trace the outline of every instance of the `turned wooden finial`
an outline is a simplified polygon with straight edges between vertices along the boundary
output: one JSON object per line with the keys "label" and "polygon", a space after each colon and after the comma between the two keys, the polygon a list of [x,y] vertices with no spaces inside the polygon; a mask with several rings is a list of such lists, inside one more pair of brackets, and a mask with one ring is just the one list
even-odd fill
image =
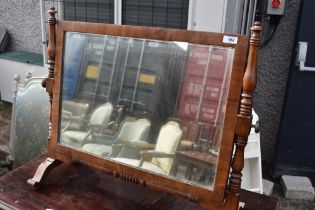
{"label": "turned wooden finial", "polygon": [[55,27],[57,20],[56,22],[55,14],[57,13],[54,7],[53,8],[52,6],[48,12],[49,16],[48,21],[49,25],[48,44],[47,53],[48,61],[48,78],[44,80],[43,85],[46,89],[49,94],[49,99],[51,104],[52,102],[52,96],[53,98],[52,91],[52,81],[54,77],[55,56],[56,47],[55,44],[56,37],[55,36]]}
{"label": "turned wooden finial", "polygon": [[232,170],[230,174],[229,184],[228,191],[235,201],[238,204],[238,198],[241,185],[242,170],[244,166],[244,150],[247,143],[247,139],[251,128],[252,112],[252,107],[253,103],[252,99],[252,95],[256,87],[256,72],[258,55],[260,44],[261,39],[260,35],[262,28],[261,23],[257,21],[251,29],[252,33],[250,39],[250,43],[248,60],[246,68],[243,79],[243,88],[241,96],[241,100],[235,133],[235,137],[234,141],[235,145],[235,151],[232,163]]}
{"label": "turned wooden finial", "polygon": [[260,45],[260,41],[261,39],[260,35],[262,28],[261,23],[257,21],[256,21],[251,29],[252,33],[251,37],[250,38],[250,47],[249,52],[248,61],[243,80],[243,90],[240,109],[239,115],[240,114],[247,116],[251,116],[252,108],[252,98],[251,94],[252,94],[256,87],[257,73],[256,75],[257,70],[256,69],[257,67],[258,53]]}
{"label": "turned wooden finial", "polygon": [[55,16],[57,12],[56,12],[54,7],[51,7],[48,11],[49,16],[48,21],[49,25],[49,29],[48,46],[48,60],[54,61],[55,55],[55,30],[56,20]]}
{"label": "turned wooden finial", "polygon": [[[47,78],[42,82],[42,86],[45,88],[49,95],[49,100],[52,106],[53,94],[53,88],[54,70],[55,64],[56,40],[55,32],[56,22],[57,22],[55,16],[57,12],[56,11],[54,7],[51,7],[49,11],[48,12],[49,16],[48,21],[49,25],[48,44],[47,53],[48,61],[48,78]],[[50,113],[49,132],[48,136],[48,140],[50,140],[51,136],[51,121],[52,113]]]}

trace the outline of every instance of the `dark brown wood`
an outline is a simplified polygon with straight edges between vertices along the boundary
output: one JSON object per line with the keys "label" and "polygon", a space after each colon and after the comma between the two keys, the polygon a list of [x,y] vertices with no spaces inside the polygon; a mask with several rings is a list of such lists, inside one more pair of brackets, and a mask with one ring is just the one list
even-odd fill
{"label": "dark brown wood", "polygon": [[[238,38],[238,44],[233,44],[223,43],[224,34],[200,32],[183,30],[128,26],[121,26],[105,24],[59,21],[57,25],[57,31],[55,34],[56,23],[54,7],[49,12],[50,16],[49,21],[49,39],[48,52],[49,76],[44,83],[52,101],[51,122],[51,131],[49,135],[49,148],[48,155],[54,159],[70,163],[75,161],[81,164],[86,165],[131,182],[177,195],[185,197],[198,203],[205,208],[210,209],[235,209],[238,205],[241,171],[243,167],[244,157],[244,148],[246,144],[249,129],[248,124],[251,119],[251,110],[252,104],[251,95],[255,87],[256,82],[256,67],[259,44],[259,34],[261,27],[257,22],[253,29],[254,32],[252,37],[248,61],[245,76],[244,73],[247,57],[248,47],[248,37],[240,35],[232,35]],[[60,117],[59,112],[60,108],[63,54],[64,34],[68,31],[129,37],[171,41],[180,41],[199,44],[222,46],[234,48],[234,57],[232,67],[231,81],[229,87],[227,104],[225,114],[223,130],[217,164],[217,170],[214,186],[213,188],[206,188],[184,182],[138,169],[82,152],[62,145],[58,143],[59,125]],[[228,193],[226,195],[228,178],[230,167],[234,135],[235,137],[236,150],[232,166],[232,172],[230,177]],[[242,85],[243,80],[243,88],[241,108],[238,113]]]}
{"label": "dark brown wood", "polygon": [[38,189],[44,180],[54,168],[58,166],[61,162],[58,160],[57,160],[50,158],[46,158],[38,167],[33,178],[27,180],[27,183],[33,187],[34,189]]}
{"label": "dark brown wood", "polygon": [[44,87],[49,94],[53,92],[53,79],[51,78],[45,78],[42,83],[42,87]]}
{"label": "dark brown wood", "polygon": [[181,163],[187,165],[186,179],[191,180],[193,173],[194,166],[195,168],[196,166],[198,175],[197,176],[197,180],[200,181],[204,178],[204,174],[206,170],[206,169],[216,167],[217,160],[217,156],[200,152],[194,151],[180,151],[176,152],[176,160],[174,164],[174,172],[175,176],[177,173],[177,169]]}
{"label": "dark brown wood", "polygon": [[262,195],[252,192],[242,189],[240,191],[240,201],[245,203],[245,206],[241,210],[265,210],[274,210],[279,208],[279,201],[277,198],[273,198],[266,196]]}
{"label": "dark brown wood", "polygon": [[228,189],[230,201],[228,201],[236,204],[230,204],[229,210],[232,206],[236,206],[233,209],[238,209],[236,203],[237,204],[239,199],[239,195],[241,187],[241,181],[242,174],[241,172],[244,166],[244,150],[247,143],[248,136],[250,132],[251,127],[252,115],[252,104],[253,106],[252,95],[256,86],[256,71],[258,55],[260,43],[260,35],[262,28],[260,22],[255,22],[253,27],[251,28],[252,32],[252,35],[250,39],[250,47],[248,61],[246,69],[243,80],[243,90],[242,92],[239,113],[237,117],[237,124],[235,132],[235,151],[231,167],[232,169],[230,176]]}
{"label": "dark brown wood", "polygon": [[[55,56],[56,46],[55,42],[56,38],[55,34],[56,21],[57,23],[55,16],[56,12],[54,7],[53,7],[48,11],[49,17],[48,21],[49,25],[48,44],[47,52],[48,58],[48,78],[44,79],[41,85],[45,88],[49,95],[49,100],[52,106],[53,94],[54,73],[55,63]],[[61,163],[59,160],[56,160],[51,158],[47,158],[46,160],[41,163],[36,171],[35,175],[31,178],[27,180],[27,183],[35,189],[38,189],[43,181],[54,168]],[[50,113],[49,131],[48,138],[48,142],[49,140],[50,142],[52,129],[51,130],[52,117],[52,113]]]}
{"label": "dark brown wood", "polygon": [[[49,79],[53,79],[54,77],[55,57],[56,48],[54,47],[56,46],[55,42],[56,38],[55,33],[56,20],[55,15],[57,12],[56,12],[54,7],[53,7],[48,11],[49,17],[48,21],[49,25],[48,44],[47,53],[48,61],[48,77]],[[49,80],[45,80],[45,86],[47,89],[48,94],[49,92],[50,102],[52,103],[53,94],[52,91],[52,86],[51,88],[52,83],[51,81],[51,84],[47,84]]]}
{"label": "dark brown wood", "polygon": [[[238,39],[238,43],[235,45],[222,42],[224,34],[189,31],[173,29],[152,28],[148,27],[122,26],[91,23],[83,23],[64,21],[59,21],[57,26],[56,57],[54,84],[53,90],[54,96],[52,110],[52,137],[49,143],[49,155],[54,158],[67,162],[71,162],[77,159],[81,164],[85,164],[95,168],[115,171],[115,174],[128,176],[138,178],[138,183],[146,183],[146,186],[176,194],[185,194],[186,198],[197,197],[198,203],[202,203],[209,208],[213,208],[217,205],[222,206],[225,200],[226,185],[228,177],[231,159],[234,132],[236,124],[236,117],[239,105],[242,82],[247,56],[248,37],[240,35],[235,35]],[[66,31],[74,31],[90,33],[132,37],[171,41],[181,41],[211,45],[222,46],[226,46],[234,48],[234,57],[232,67],[232,72],[227,105],[227,110],[225,116],[220,152],[218,159],[217,174],[214,186],[213,188],[204,188],[177,180],[138,169],[105,159],[75,150],[65,146],[58,144],[58,125],[59,119],[61,79],[62,71],[62,56],[64,35]]]}
{"label": "dark brown wood", "polygon": [[[49,25],[48,44],[47,53],[48,61],[47,59],[48,67],[48,78],[43,81],[43,86],[45,86],[47,91],[49,95],[49,100],[52,106],[53,97],[53,93],[52,91],[53,89],[52,84],[53,86],[54,73],[55,63],[56,43],[56,32],[55,34],[56,20],[55,16],[56,12],[54,7],[53,7],[48,11],[49,17],[48,21]],[[51,139],[52,129],[52,113],[50,113],[49,132],[48,137],[48,141],[52,140]]]}
{"label": "dark brown wood", "polygon": [[[0,208],[7,209],[21,209],[25,210],[44,209],[64,210],[71,209],[84,209],[129,210],[150,209],[155,210],[159,209],[168,210],[196,210],[202,209],[197,203],[191,202],[186,199],[163,192],[146,188],[139,185],[130,183],[105,174],[101,171],[92,169],[82,165],[62,163],[49,175],[45,181],[45,185],[37,191],[31,190],[25,181],[35,171],[38,164],[45,160],[47,156],[41,156],[10,173],[4,176],[0,177]],[[254,193],[243,190],[240,193],[240,200],[245,203],[245,210],[275,210],[277,206],[277,199]]]}

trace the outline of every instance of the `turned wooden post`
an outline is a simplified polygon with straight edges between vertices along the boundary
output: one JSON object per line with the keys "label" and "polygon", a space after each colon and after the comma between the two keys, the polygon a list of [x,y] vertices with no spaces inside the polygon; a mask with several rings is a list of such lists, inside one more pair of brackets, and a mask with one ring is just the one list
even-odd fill
{"label": "turned wooden post", "polygon": [[[53,86],[54,72],[55,62],[56,42],[55,29],[57,20],[56,22],[55,14],[57,13],[54,7],[51,7],[49,11],[48,10],[49,17],[48,21],[49,25],[48,46],[47,50],[48,60],[48,78],[44,79],[41,85],[45,88],[49,95],[49,100],[52,107],[53,93]],[[61,161],[51,158],[48,157],[39,165],[33,177],[27,180],[27,183],[35,189],[38,189],[43,181],[53,169],[61,163]],[[51,137],[51,132],[52,124],[51,126],[52,118],[52,113],[50,113],[50,115],[48,141],[50,141]]]}
{"label": "turned wooden post", "polygon": [[[54,77],[55,59],[56,49],[56,34],[55,30],[57,21],[55,16],[57,12],[53,6],[48,12],[49,16],[48,21],[49,25],[48,44],[47,52],[48,62],[48,77],[49,79],[53,79]],[[48,88],[46,83],[47,92],[48,90],[50,99],[50,103],[52,103],[52,90],[49,85],[49,87]]]}
{"label": "turned wooden post", "polygon": [[252,34],[250,38],[250,44],[248,60],[247,65],[243,79],[243,88],[241,96],[241,101],[239,111],[237,118],[237,126],[236,126],[234,142],[235,144],[235,151],[231,166],[232,170],[230,174],[228,189],[228,193],[232,196],[236,206],[238,204],[239,198],[238,198],[241,186],[241,181],[242,174],[241,172],[244,166],[244,151],[251,128],[252,112],[252,107],[253,103],[252,98],[252,94],[256,87],[256,69],[261,37],[260,36],[261,31],[262,27],[260,22],[255,22],[253,27],[251,28]]}
{"label": "turned wooden post", "polygon": [[[56,22],[55,14],[57,13],[54,7],[51,7],[48,12],[49,16],[48,21],[49,25],[48,42],[47,54],[48,60],[48,78],[44,79],[42,85],[45,88],[49,95],[49,100],[52,106],[53,94],[53,89],[54,69],[55,63],[56,41],[55,32]],[[50,112],[49,131],[48,140],[50,140],[51,136],[51,126],[52,116]]]}

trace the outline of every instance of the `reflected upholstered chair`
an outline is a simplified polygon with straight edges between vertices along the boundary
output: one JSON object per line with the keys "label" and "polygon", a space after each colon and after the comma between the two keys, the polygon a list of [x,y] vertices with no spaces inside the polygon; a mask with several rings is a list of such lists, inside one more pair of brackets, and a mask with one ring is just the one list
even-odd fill
{"label": "reflected upholstered chair", "polygon": [[[145,150],[140,153],[141,158],[140,160],[125,158],[113,158],[114,160],[138,167],[161,174],[169,175],[170,174],[176,150],[179,145],[182,135],[182,131],[179,124],[175,121],[169,121],[161,127],[154,150]],[[134,147],[141,147],[147,149],[152,147],[148,144],[138,142],[134,142]],[[129,146],[133,145],[131,143]]]}
{"label": "reflected upholstered chair", "polygon": [[44,77],[32,77],[29,72],[24,83],[20,83],[20,76],[15,74],[15,88],[13,98],[13,102],[9,148],[10,155],[12,156],[14,168],[15,167],[19,166],[40,155],[47,152],[47,140],[49,132],[49,118],[50,106],[48,94],[41,84]]}
{"label": "reflected upholstered chair", "polygon": [[61,143],[64,143],[73,146],[77,147],[81,147],[83,144],[87,139],[91,139],[95,136],[100,134],[104,128],[105,129],[108,125],[113,111],[113,107],[111,103],[107,101],[107,103],[97,106],[92,112],[88,126],[89,127],[88,131],[85,131],[67,130],[61,133]]}
{"label": "reflected upholstered chair", "polygon": [[[82,149],[83,150],[90,153],[101,156],[109,156],[107,155],[115,156],[113,153],[113,147],[116,148],[115,154],[119,152],[115,145],[117,145],[123,142],[127,142],[140,141],[145,142],[148,136],[151,124],[149,120],[145,119],[139,119],[137,120],[125,120],[122,122],[117,134],[113,136],[103,135],[96,138],[95,137],[96,143],[88,143],[83,146]],[[132,156],[133,154],[129,154]]]}
{"label": "reflected upholstered chair", "polygon": [[85,120],[86,122],[87,115],[89,111],[89,103],[79,101],[75,100],[65,100],[62,105],[63,105],[61,121],[61,128],[63,131],[70,130],[81,130],[83,127]]}

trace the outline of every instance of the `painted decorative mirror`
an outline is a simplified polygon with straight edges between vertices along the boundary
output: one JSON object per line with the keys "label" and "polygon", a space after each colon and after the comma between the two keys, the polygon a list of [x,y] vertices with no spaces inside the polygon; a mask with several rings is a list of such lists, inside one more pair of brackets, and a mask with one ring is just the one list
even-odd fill
{"label": "painted decorative mirror", "polygon": [[[75,162],[99,169],[107,173],[141,185],[183,196],[209,209],[232,209],[238,207],[238,196],[241,180],[241,171],[243,167],[244,150],[251,125],[252,94],[256,83],[256,63],[259,46],[261,26],[259,22],[255,23],[248,53],[249,38],[245,36],[182,30],[61,21],[56,22],[54,9],[50,9],[50,23],[48,52],[49,76],[43,83],[50,95],[52,105],[51,114],[51,131],[49,139],[49,157],[39,167],[33,178],[27,182],[37,189],[41,181],[59,162]],[[236,147],[232,158],[234,143]]]}

